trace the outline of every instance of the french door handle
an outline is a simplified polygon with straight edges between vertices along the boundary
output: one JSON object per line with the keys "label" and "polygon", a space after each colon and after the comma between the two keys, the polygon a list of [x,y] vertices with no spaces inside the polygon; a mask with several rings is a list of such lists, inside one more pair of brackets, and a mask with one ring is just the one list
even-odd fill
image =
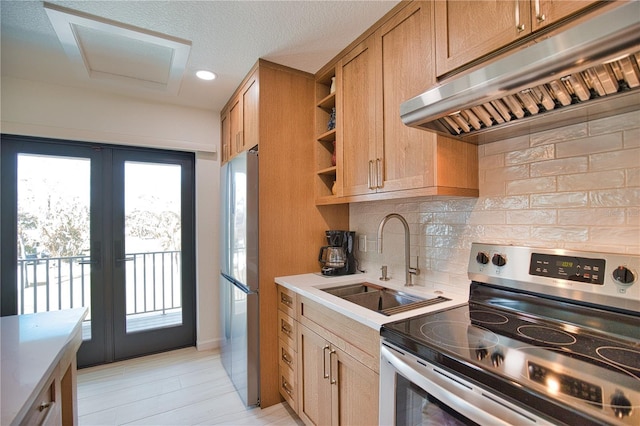
{"label": "french door handle", "polygon": [[135,260],[135,257],[124,257],[126,258],[116,259],[117,262],[124,262],[131,261]]}
{"label": "french door handle", "polygon": [[82,260],[77,263],[83,265],[94,265],[100,268],[102,255],[101,252],[101,246],[100,242],[93,242],[92,245],[91,255],[88,260]]}

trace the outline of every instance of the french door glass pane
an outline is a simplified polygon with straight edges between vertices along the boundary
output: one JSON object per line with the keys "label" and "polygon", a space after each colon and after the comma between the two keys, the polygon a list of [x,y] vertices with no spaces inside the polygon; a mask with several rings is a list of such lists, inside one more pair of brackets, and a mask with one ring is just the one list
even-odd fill
{"label": "french door glass pane", "polygon": [[125,257],[122,261],[126,263],[126,333],[182,324],[182,316],[181,271],[182,267],[181,244],[181,166],[172,164],[151,163],[127,161],[124,166],[125,228]]}
{"label": "french door glass pane", "polygon": [[90,240],[90,175],[91,161],[87,158],[68,157],[26,154],[18,154],[17,159],[17,203],[18,257],[17,274],[18,314],[24,314],[82,307],[89,307],[89,312],[83,325],[83,339],[91,339],[91,273]]}

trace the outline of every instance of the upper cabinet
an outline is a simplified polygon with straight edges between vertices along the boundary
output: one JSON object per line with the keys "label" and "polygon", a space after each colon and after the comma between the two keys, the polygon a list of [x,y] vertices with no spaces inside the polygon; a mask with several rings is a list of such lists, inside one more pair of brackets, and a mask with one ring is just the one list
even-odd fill
{"label": "upper cabinet", "polygon": [[221,114],[221,150],[223,163],[229,160],[239,153],[249,149],[258,144],[258,104],[259,96],[258,73],[256,69],[245,81],[241,88],[231,100],[226,105]]}
{"label": "upper cabinet", "polygon": [[[388,198],[446,194],[451,195],[478,196],[477,147],[469,144],[405,126],[400,119],[400,104],[435,83],[435,64],[433,56],[432,2],[416,2],[406,3],[403,8],[392,14],[370,34],[337,60],[334,66],[336,86],[335,102],[336,122],[335,142],[336,147],[335,196],[326,190],[315,199],[318,204],[343,203]],[[321,156],[317,156],[319,163],[323,163]],[[325,181],[325,188],[331,182]]]}
{"label": "upper cabinet", "polygon": [[511,0],[497,1],[449,0],[447,1],[435,1],[435,11],[437,75],[440,76],[500,49],[539,30],[559,21],[597,2],[588,0],[578,1],[556,0]]}
{"label": "upper cabinet", "polygon": [[376,169],[376,161],[380,162],[381,158],[377,156],[378,149],[375,131],[376,111],[376,104],[375,67],[377,60],[376,53],[373,48],[374,40],[370,37],[357,46],[338,63],[337,70],[337,83],[338,87],[337,104],[337,113],[340,118],[341,125],[338,130],[338,138],[339,144],[342,148],[342,182],[341,195],[346,196],[364,194],[370,191],[375,191]]}

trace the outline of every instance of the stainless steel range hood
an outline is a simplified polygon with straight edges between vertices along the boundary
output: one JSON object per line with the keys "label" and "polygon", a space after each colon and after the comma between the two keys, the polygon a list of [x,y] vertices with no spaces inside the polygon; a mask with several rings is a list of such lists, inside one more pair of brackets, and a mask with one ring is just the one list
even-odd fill
{"label": "stainless steel range hood", "polygon": [[400,109],[402,121],[409,126],[434,131],[475,143],[485,143],[619,114],[640,109],[640,2],[635,0],[563,32],[464,75],[452,78],[403,103]]}

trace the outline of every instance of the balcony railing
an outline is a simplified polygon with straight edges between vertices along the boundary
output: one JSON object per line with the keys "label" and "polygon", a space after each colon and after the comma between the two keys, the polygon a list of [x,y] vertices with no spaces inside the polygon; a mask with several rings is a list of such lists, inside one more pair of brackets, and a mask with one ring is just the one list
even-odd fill
{"label": "balcony railing", "polygon": [[[89,307],[88,319],[90,319],[91,289],[91,256],[70,256],[68,257],[53,257],[18,259],[18,298],[19,314],[24,314],[80,307]],[[164,314],[181,308],[181,251],[163,251],[159,252],[129,253],[126,256],[126,316],[155,313]]]}

